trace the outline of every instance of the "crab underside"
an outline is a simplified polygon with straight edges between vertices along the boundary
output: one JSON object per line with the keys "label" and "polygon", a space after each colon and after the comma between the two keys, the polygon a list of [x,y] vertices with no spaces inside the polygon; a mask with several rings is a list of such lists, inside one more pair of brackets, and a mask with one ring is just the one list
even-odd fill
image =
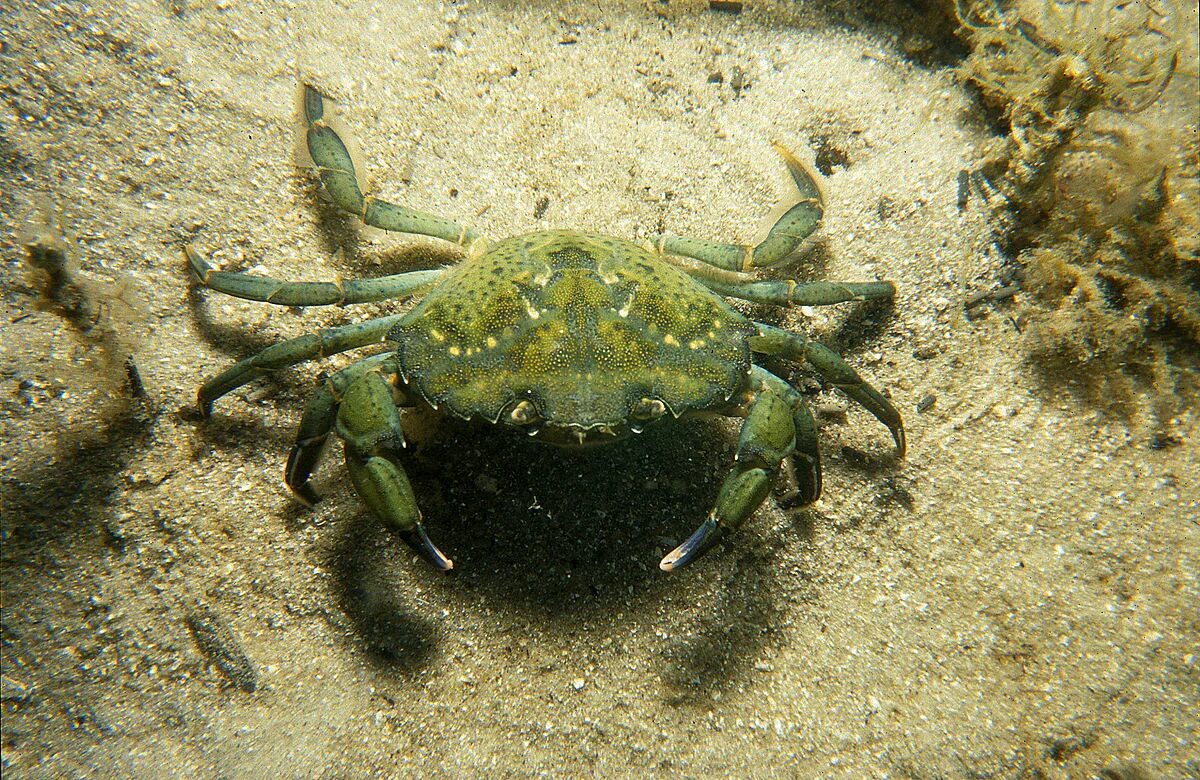
{"label": "crab underside", "polygon": [[807,363],[890,428],[900,457],[905,451],[904,423],[894,406],[831,350],[798,334],[749,319],[728,304],[724,297],[780,306],[817,305],[892,297],[895,288],[888,282],[844,283],[755,280],[744,272],[781,263],[817,228],[824,207],[815,179],[801,162],[777,145],[800,195],[759,244],[749,247],[660,234],[642,243],[572,230],[536,232],[492,243],[454,222],[363,195],[350,154],[328,120],[329,100],[307,85],[302,95],[308,149],[324,187],[339,210],[383,230],[438,237],[466,248],[466,258],[456,266],[361,280],[295,283],[213,269],[191,246],[183,250],[195,275],[205,287],[240,298],[288,306],[339,305],[423,296],[409,311],[301,336],[269,347],[204,383],[197,396],[206,417],[216,399],[265,373],[314,358],[385,343],[388,349],[331,374],[308,402],[286,467],[286,483],[307,504],[318,500],[308,482],[332,431],[342,440],[351,481],[371,511],[438,569],[449,570],[453,563],[428,539],[413,490],[397,458],[406,443],[399,408],[423,405],[452,416],[511,426],[545,442],[573,446],[613,441],[663,419],[701,411],[744,417],[734,463],[706,520],[659,564],[670,571],[696,558],[724,534],[738,527],[764,500],[784,458],[793,458],[802,503],[814,502],[822,489],[816,425],[801,395],[790,384],[753,362],[753,353]]}

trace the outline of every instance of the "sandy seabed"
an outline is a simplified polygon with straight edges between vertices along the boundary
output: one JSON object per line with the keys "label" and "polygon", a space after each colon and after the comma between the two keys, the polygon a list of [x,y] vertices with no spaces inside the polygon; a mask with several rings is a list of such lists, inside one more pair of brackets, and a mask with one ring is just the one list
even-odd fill
{"label": "sandy seabed", "polygon": [[[874,4],[748,3],[740,14],[710,11],[706,3],[369,3],[245,0],[65,3],[0,1],[0,275],[0,493],[3,547],[3,766],[6,777],[560,776],[1181,777],[1200,775],[1199,487],[1196,413],[1185,408],[1166,442],[1091,408],[1029,368],[1012,315],[1020,296],[964,311],[963,301],[1003,273],[989,208],[958,188],[992,131],[957,79],[938,24]],[[203,422],[192,407],[199,382],[270,342],[385,311],[388,305],[291,311],[194,291],[179,249],[189,241],[220,267],[300,280],[379,275],[452,262],[458,254],[438,241],[366,231],[333,214],[296,158],[296,88],[305,79],[336,97],[376,193],[471,225],[492,238],[559,226],[637,237],[662,232],[749,242],[787,188],[773,138],[825,171],[825,223],[790,270],[800,279],[894,280],[894,306],[745,310],[833,345],[905,413],[909,457],[894,460],[885,428],[833,390],[813,395],[825,457],[825,494],[813,508],[794,507],[787,479],[740,533],[694,566],[668,576],[655,563],[703,519],[736,446],[736,423],[694,419],[655,428],[625,445],[574,454],[451,423],[420,426],[410,468],[431,532],[457,562],[457,577],[438,577],[367,515],[334,456],[315,480],[327,499],[310,511],[289,498],[281,477],[294,426],[318,375],[349,359],[306,365],[234,392]],[[83,333],[31,286],[22,243],[30,211],[42,203],[57,211],[102,327]],[[134,399],[125,357],[131,355],[146,395]]]}

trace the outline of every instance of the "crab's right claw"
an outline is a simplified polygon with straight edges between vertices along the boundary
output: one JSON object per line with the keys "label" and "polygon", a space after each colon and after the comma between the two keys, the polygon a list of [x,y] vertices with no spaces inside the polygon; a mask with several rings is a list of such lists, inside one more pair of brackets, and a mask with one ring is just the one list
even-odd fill
{"label": "crab's right claw", "polygon": [[392,529],[422,557],[440,571],[450,571],[454,563],[428,539],[411,484],[403,469],[390,456],[403,445],[403,432],[399,413],[390,386],[378,373],[369,372],[350,383],[343,394],[335,425],[338,436],[344,441],[346,466],[357,492],[372,513]]}

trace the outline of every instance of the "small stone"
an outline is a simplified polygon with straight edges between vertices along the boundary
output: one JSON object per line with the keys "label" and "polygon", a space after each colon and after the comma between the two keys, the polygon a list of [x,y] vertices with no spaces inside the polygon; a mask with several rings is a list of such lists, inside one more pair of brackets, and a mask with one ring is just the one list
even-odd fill
{"label": "small stone", "polygon": [[735,65],[732,69],[732,74],[729,81],[730,87],[738,97],[742,92],[750,87],[750,80],[745,71],[740,67]]}
{"label": "small stone", "polygon": [[577,691],[581,691],[585,687],[586,683],[583,678],[576,678],[571,681],[571,687]]}

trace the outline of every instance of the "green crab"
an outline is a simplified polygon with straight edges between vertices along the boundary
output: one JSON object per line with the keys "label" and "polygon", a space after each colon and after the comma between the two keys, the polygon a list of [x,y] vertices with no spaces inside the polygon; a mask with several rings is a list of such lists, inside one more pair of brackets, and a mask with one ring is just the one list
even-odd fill
{"label": "green crab", "polygon": [[780,306],[829,304],[894,296],[891,282],[839,283],[754,280],[743,272],[781,263],[816,229],[824,208],[816,181],[800,161],[776,145],[801,195],[757,246],[747,246],[665,235],[638,242],[573,230],[538,231],[492,243],[453,221],[363,195],[349,151],[330,124],[331,102],[314,88],[302,87],[308,150],[325,189],[338,209],[382,230],[437,237],[464,247],[467,257],[454,267],[338,282],[290,282],[214,269],[189,246],[183,251],[201,285],[235,297],[287,306],[340,305],[422,296],[409,311],[308,334],[270,346],[202,384],[197,399],[205,417],[216,399],[262,374],[310,359],[384,343],[387,349],[330,374],[306,406],[286,465],[285,482],[308,505],[319,499],[307,482],[332,431],[343,441],[346,465],[355,488],[369,509],[435,567],[448,571],[454,564],[427,537],[415,494],[397,457],[405,444],[400,407],[425,407],[454,417],[504,425],[551,444],[578,446],[612,442],[662,421],[701,411],[744,418],[734,463],[709,514],[690,537],[660,561],[665,571],[686,565],[743,522],[763,502],[784,459],[793,457],[801,501],[811,504],[821,493],[821,472],[816,424],[799,391],[752,360],[754,354],[806,362],[887,426],[902,457],[906,441],[901,417],[892,404],[831,350],[796,333],[751,320],[728,304],[724,297]]}

